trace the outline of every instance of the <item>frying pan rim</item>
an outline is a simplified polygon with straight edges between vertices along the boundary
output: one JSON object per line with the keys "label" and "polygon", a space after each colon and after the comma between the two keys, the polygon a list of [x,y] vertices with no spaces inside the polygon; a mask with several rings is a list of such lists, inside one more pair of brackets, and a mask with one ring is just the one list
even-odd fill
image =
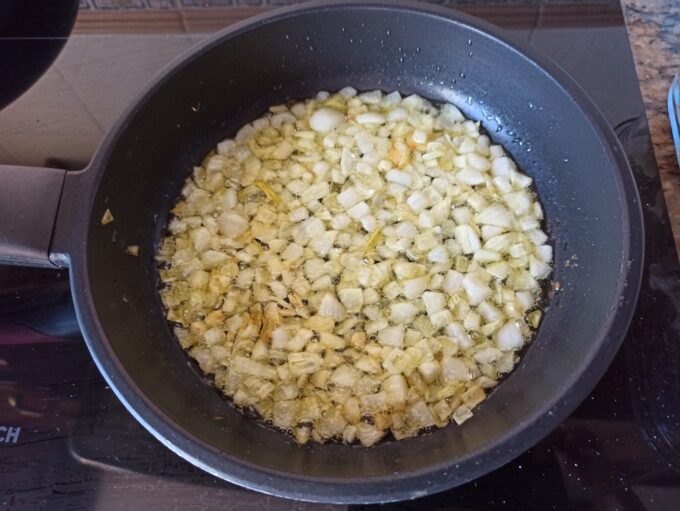
{"label": "frying pan rim", "polygon": [[[194,46],[163,69],[127,108],[103,141],[89,168],[89,202],[83,209],[82,237],[88,238],[95,199],[107,160],[129,121],[154,93],[181,68],[211,49],[246,31],[302,13],[349,8],[369,8],[420,14],[441,18],[494,40],[511,52],[517,53],[543,72],[570,97],[589,121],[609,161],[619,190],[619,202],[622,215],[629,222],[623,238],[623,259],[632,263],[620,271],[624,278],[618,281],[616,297],[624,297],[624,287],[636,292],[602,325],[591,357],[584,356],[583,370],[561,385],[553,398],[513,429],[459,458],[402,474],[340,479],[296,474],[248,462],[230,455],[201,440],[169,417],[138,388],[115,355],[97,315],[97,309],[89,293],[90,279],[87,249],[75,250],[69,254],[72,286],[77,313],[89,349],[98,367],[120,400],[136,419],[160,441],[174,452],[213,475],[252,489],[285,497],[320,502],[357,503],[382,502],[413,498],[449,488],[471,480],[489,471],[488,464],[496,468],[506,463],[547,435],[583,400],[603,374],[620,346],[632,318],[640,288],[644,255],[644,229],[640,200],[633,176],[618,140],[597,107],[579,85],[558,65],[529,46],[509,39],[500,27],[449,8],[406,1],[377,0],[366,2],[342,0],[328,2],[318,1],[283,8],[236,23]],[[637,246],[640,257],[631,259]],[[632,195],[633,205],[623,199]],[[449,471],[465,472],[453,476]],[[471,463],[477,458],[487,462]],[[456,467],[468,465],[465,471]]]}

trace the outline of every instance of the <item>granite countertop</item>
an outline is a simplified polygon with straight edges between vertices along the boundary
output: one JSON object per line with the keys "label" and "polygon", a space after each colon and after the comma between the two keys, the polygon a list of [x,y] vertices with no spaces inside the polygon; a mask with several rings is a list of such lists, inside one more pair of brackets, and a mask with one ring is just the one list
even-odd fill
{"label": "granite countertop", "polygon": [[668,91],[674,75],[680,68],[680,2],[676,0],[622,0],[626,22],[641,88],[658,166],[676,243],[676,248],[680,254],[680,172],[676,158],[668,115],[667,102]]}

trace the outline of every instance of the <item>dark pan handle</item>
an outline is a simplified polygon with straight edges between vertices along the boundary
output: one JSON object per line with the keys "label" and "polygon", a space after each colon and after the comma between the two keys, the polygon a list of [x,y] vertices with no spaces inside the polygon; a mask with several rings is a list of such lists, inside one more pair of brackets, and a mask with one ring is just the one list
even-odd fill
{"label": "dark pan handle", "polygon": [[50,261],[49,254],[55,223],[67,171],[57,169],[0,165],[0,264],[54,268],[59,267]]}

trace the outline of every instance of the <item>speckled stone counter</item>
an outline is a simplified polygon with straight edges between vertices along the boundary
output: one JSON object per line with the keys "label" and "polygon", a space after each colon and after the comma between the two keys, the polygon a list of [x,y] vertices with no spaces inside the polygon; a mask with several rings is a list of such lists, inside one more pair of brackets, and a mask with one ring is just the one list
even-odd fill
{"label": "speckled stone counter", "polygon": [[680,0],[622,0],[626,22],[647,114],[651,134],[669,213],[674,232],[676,247],[680,254],[680,173],[676,159],[668,116],[667,101],[668,90],[674,75],[680,68]]}

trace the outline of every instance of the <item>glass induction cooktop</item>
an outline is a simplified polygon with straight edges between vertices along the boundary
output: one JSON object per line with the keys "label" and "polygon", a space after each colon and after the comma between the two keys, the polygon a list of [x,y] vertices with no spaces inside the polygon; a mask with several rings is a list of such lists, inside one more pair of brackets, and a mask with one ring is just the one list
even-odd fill
{"label": "glass induction cooktop", "polygon": [[[610,369],[587,400],[547,438],[509,464],[467,485],[422,499],[379,506],[322,505],[289,501],[247,491],[201,472],[160,444],[129,415],[100,376],[80,336],[70,297],[67,272],[0,267],[0,509],[29,511],[195,509],[248,510],[532,510],[676,510],[680,504],[680,288],[677,259],[619,0],[565,1],[523,1],[441,2],[505,27],[512,37],[529,42],[569,71],[596,102],[620,138],[631,163],[643,203],[647,243],[644,282],[631,329]],[[201,39],[231,23],[288,2],[284,0],[80,0],[81,10],[74,29],[57,61],[29,91],[0,112],[0,163],[81,169],[87,164],[98,144],[124,107],[160,68]],[[32,33],[35,52],[47,51],[55,39]],[[19,42],[0,33],[0,57]]]}

